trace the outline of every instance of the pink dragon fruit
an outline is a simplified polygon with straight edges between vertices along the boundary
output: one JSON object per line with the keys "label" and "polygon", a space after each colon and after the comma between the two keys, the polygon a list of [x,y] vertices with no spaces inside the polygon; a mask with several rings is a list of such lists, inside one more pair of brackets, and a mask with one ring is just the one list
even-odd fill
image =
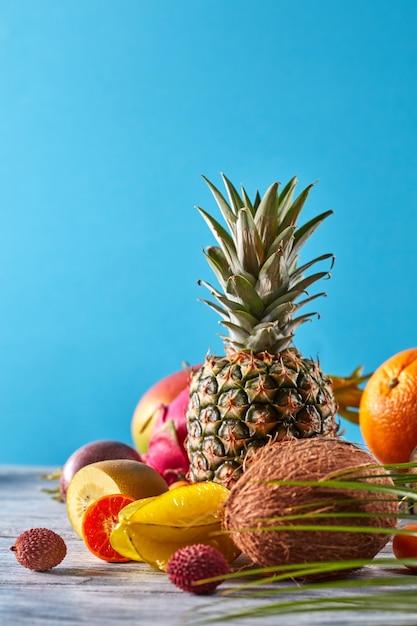
{"label": "pink dragon fruit", "polygon": [[189,462],[185,446],[185,439],[187,435],[187,428],[185,416],[189,400],[189,389],[188,386],[167,406],[161,405],[159,409],[159,413],[150,439],[148,451],[145,458],[146,463],[155,469],[162,475],[169,485],[179,480],[184,480],[189,468]]}

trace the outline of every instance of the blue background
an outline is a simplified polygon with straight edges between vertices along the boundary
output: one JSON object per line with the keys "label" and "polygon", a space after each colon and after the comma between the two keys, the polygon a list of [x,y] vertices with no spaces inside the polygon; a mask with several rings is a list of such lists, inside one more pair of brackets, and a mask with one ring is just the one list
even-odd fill
{"label": "blue background", "polygon": [[[318,356],[326,373],[348,374],[360,363],[369,372],[394,353],[416,345],[416,307],[417,147],[417,3],[413,0],[384,1],[232,0],[70,0],[1,0],[0,11],[0,463],[62,464],[73,449],[93,439],[114,438],[131,443],[130,424],[136,402],[151,384],[187,363],[199,362],[208,350],[222,350],[217,316],[197,299],[208,294],[196,285],[199,278],[212,280],[201,249],[213,240],[195,205],[217,211],[200,174],[221,186],[220,171],[253,193],[298,174],[300,189],[318,179],[305,209],[305,220],[321,210],[334,210],[307,247],[306,256],[331,252],[337,256],[331,279],[318,287],[329,295],[314,302],[322,316],[299,329],[296,344],[308,356]],[[347,437],[361,442],[359,427],[347,427]]]}

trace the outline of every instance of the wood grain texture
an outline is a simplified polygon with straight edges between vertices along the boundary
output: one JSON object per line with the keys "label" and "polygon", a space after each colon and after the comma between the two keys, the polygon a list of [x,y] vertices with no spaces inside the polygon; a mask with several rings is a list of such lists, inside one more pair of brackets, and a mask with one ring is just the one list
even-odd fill
{"label": "wood grain texture", "polygon": [[[223,584],[213,596],[198,596],[182,592],[172,585],[165,574],[140,563],[108,564],[90,554],[69,524],[64,504],[54,500],[40,489],[51,486],[39,477],[54,468],[0,466],[0,614],[0,625],[56,626],[60,625],[119,626],[190,626],[202,623],[204,617],[209,618],[223,616],[218,623],[225,623],[229,611],[264,605],[275,600],[271,586],[264,584],[261,588],[268,594],[266,598],[249,599],[240,593],[224,598],[221,592],[235,588],[237,583],[228,582]],[[386,612],[374,612],[363,615],[353,611],[320,611],[282,616],[272,615],[233,619],[227,622],[234,625],[267,626],[282,624],[289,626],[337,625],[342,626],[368,624],[378,626],[388,625],[417,624],[417,617]],[[9,548],[22,531],[35,526],[47,527],[59,533],[67,543],[68,554],[61,564],[48,572],[40,573],[27,570],[18,563]],[[378,569],[364,568],[355,575],[358,580],[384,575],[384,567]],[[280,595],[280,601],[293,598],[294,583],[285,583],[284,594]],[[304,594],[306,598],[328,597],[329,591],[318,590]],[[408,587],[417,588],[417,577],[410,575]],[[391,553],[389,546],[383,552],[389,557]],[[405,574],[403,569],[398,571],[398,575]]]}

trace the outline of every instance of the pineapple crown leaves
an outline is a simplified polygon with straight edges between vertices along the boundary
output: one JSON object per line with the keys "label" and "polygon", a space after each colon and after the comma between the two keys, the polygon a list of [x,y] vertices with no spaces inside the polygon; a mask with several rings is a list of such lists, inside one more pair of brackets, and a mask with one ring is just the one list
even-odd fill
{"label": "pineapple crown leaves", "polygon": [[222,175],[228,199],[207,179],[203,176],[216,201],[225,223],[224,227],[211,215],[200,207],[196,207],[209,227],[217,243],[203,250],[206,259],[221,288],[221,292],[203,280],[197,281],[209,290],[214,300],[202,300],[219,314],[229,334],[221,337],[232,349],[239,350],[276,353],[288,347],[298,326],[317,314],[313,312],[295,316],[300,308],[325,293],[320,293],[310,296],[306,290],[319,279],[331,277],[328,270],[305,274],[315,264],[329,259],[332,267],[334,259],[333,254],[324,254],[300,266],[298,264],[301,249],[316,229],[333,211],[318,214],[300,227],[297,222],[313,184],[308,185],[294,200],[297,178],[293,177],[280,192],[278,183],[273,183],[262,197],[257,191],[253,202],[242,186],[240,194],[226,176]]}

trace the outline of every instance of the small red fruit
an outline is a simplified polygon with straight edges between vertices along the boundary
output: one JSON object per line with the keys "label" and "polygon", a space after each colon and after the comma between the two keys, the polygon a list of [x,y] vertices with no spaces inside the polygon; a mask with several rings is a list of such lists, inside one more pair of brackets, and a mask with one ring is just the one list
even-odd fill
{"label": "small red fruit", "polygon": [[82,522],[82,535],[87,547],[94,555],[103,560],[109,562],[128,562],[130,559],[121,555],[110,545],[110,538],[111,532],[118,523],[118,516],[120,511],[126,506],[135,500],[133,497],[122,494],[115,494],[102,496],[89,505],[84,514]]}
{"label": "small red fruit", "polygon": [[417,571],[417,524],[410,524],[403,527],[402,530],[413,532],[413,535],[406,535],[396,534],[393,539],[392,543],[392,547],[395,557],[399,559],[412,558],[416,559],[416,565],[406,565],[409,569]]}
{"label": "small red fruit", "polygon": [[58,565],[65,558],[67,551],[66,544],[62,537],[50,529],[44,528],[31,528],[21,533],[17,538],[10,550],[14,552],[17,560],[22,566],[35,571],[46,571]]}
{"label": "small red fruit", "polygon": [[178,549],[169,560],[167,566],[167,570],[168,577],[172,583],[182,590],[196,594],[209,594],[214,592],[217,587],[222,581],[221,579],[200,584],[198,581],[209,578],[223,576],[230,572],[229,564],[221,552],[212,546],[203,544],[194,544]]}

